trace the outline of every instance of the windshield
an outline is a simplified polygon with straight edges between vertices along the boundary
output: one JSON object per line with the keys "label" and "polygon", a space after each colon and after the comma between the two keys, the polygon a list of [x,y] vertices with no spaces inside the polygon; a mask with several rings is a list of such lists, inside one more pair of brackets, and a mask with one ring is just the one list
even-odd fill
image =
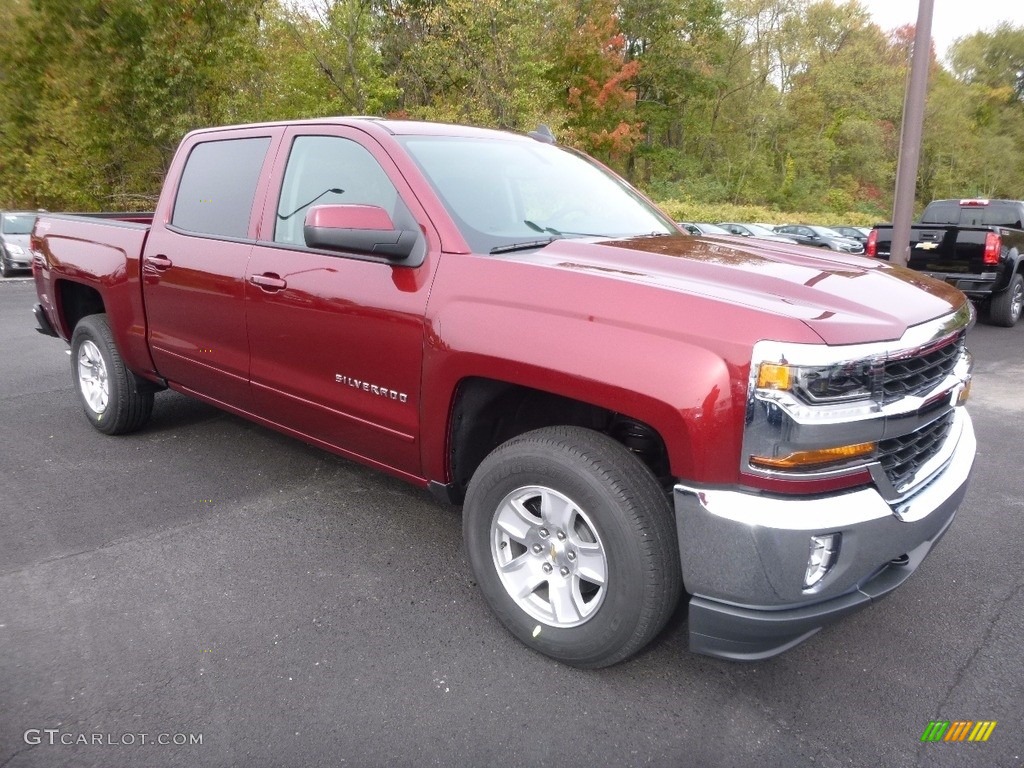
{"label": "windshield", "polygon": [[518,245],[539,247],[555,237],[624,237],[678,232],[673,223],[643,200],[629,185],[581,155],[556,146],[530,141],[508,141],[460,137],[408,136],[399,138],[428,179],[473,251],[487,253],[495,249],[513,249]]}
{"label": "windshield", "polygon": [[817,226],[813,226],[815,227],[810,227],[818,236],[823,237],[844,237],[841,234],[829,228]]}
{"label": "windshield", "polygon": [[2,218],[2,233],[13,235],[25,235],[30,234],[36,217],[35,214],[25,214],[21,215],[11,214],[5,214]]}
{"label": "windshield", "polygon": [[746,224],[745,226],[753,235],[758,237],[771,236],[778,236],[777,232],[768,229],[755,224]]}
{"label": "windshield", "polygon": [[695,226],[704,234],[732,235],[733,233],[719,226],[708,223],[700,223]]}

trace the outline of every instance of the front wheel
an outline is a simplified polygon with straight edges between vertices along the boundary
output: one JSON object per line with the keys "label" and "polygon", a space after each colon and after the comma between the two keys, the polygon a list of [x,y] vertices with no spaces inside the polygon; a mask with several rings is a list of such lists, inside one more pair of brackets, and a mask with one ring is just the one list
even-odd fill
{"label": "front wheel", "polygon": [[1021,316],[1024,305],[1024,277],[1020,274],[1014,274],[1007,288],[998,294],[992,297],[990,305],[989,319],[992,324],[1005,327],[1011,327],[1015,325]]}
{"label": "front wheel", "polygon": [[86,416],[96,429],[108,435],[122,434],[137,430],[150,418],[154,401],[153,391],[140,383],[131,372],[127,370],[117,349],[105,313],[85,316],[75,327],[71,341],[72,378]]}
{"label": "front wheel", "polygon": [[469,484],[464,511],[464,537],[473,570],[489,606],[510,631],[525,644],[553,658],[578,667],[604,667],[623,660],[643,648],[663,628],[678,603],[682,584],[678,548],[668,498],[648,469],[629,450],[605,435],[579,427],[550,427],[527,433],[498,447],[480,465]]}

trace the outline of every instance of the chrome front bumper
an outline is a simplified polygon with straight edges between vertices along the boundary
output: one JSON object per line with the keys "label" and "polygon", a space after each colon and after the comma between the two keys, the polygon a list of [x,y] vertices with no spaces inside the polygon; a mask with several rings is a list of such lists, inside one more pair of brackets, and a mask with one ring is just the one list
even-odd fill
{"label": "chrome front bumper", "polygon": [[[956,408],[956,431],[949,438],[956,443],[944,467],[911,496],[891,506],[874,487],[812,497],[777,496],[737,490],[702,488],[678,484],[673,489],[684,584],[691,597],[689,618],[690,648],[697,653],[737,660],[754,660],[777,655],[807,638],[829,623],[887,594],[908,579],[948,528],[967,490],[977,445],[970,417],[964,408]],[[843,534],[838,559],[827,575],[810,589],[803,589],[811,535]]]}

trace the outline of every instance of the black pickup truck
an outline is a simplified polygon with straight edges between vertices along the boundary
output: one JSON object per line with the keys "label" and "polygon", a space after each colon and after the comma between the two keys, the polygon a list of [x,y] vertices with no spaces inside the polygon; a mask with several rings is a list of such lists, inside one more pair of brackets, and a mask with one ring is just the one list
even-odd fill
{"label": "black pickup truck", "polygon": [[[988,319],[994,325],[1012,327],[1020,319],[1024,300],[1024,201],[975,199],[932,201],[926,208],[919,223],[911,226],[909,267],[955,286],[988,311]],[[892,224],[877,225],[870,234],[866,249],[866,255],[888,260],[891,256]]]}

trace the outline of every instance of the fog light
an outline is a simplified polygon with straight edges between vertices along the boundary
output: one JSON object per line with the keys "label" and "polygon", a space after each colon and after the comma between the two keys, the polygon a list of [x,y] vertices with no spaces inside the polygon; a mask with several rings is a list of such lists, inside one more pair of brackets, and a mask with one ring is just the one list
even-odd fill
{"label": "fog light", "polygon": [[835,563],[838,557],[841,535],[837,533],[821,536],[811,536],[810,541],[810,548],[804,583],[804,589],[809,589],[818,583],[825,576]]}

